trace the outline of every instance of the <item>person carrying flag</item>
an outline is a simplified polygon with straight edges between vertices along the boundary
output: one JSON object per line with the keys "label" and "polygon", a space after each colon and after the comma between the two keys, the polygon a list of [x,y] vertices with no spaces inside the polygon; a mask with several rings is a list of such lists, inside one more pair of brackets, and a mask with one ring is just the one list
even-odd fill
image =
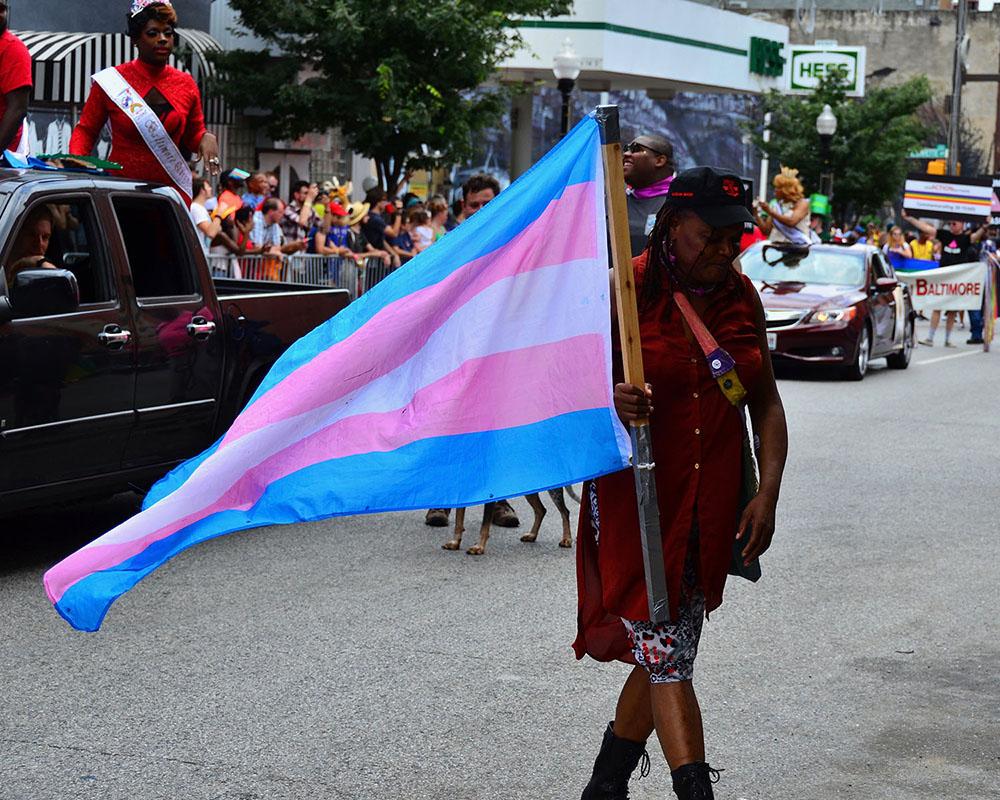
{"label": "person carrying flag", "polygon": [[127,22],[128,33],[138,52],[135,60],[101,71],[93,76],[94,83],[70,142],[70,154],[90,156],[106,122],[110,119],[112,136],[111,160],[121,164],[123,177],[164,183],[175,186],[190,204],[192,196],[192,180],[188,160],[192,153],[203,159],[212,175],[219,174],[219,149],[216,137],[206,130],[199,91],[193,77],[167,64],[177,42],[177,16],[169,0],[132,0]]}
{"label": "person carrying flag", "polygon": [[[770,361],[762,304],[752,282],[733,268],[745,222],[751,221],[746,188],[738,176],[699,166],[675,176],[644,252],[634,260],[645,388],[618,382],[614,388],[614,406],[624,424],[649,417],[670,612],[668,622],[650,622],[633,470],[625,469],[585,483],[578,539],[579,634],[574,646],[578,658],[588,655],[600,661],[622,660],[634,666],[621,691],[613,721],[608,726],[582,800],[619,800],[628,796],[628,779],[645,754],[645,742],[654,729],[671,771],[674,791],[681,800],[712,800],[717,772],[706,763],[701,711],[691,682],[704,618],[721,604],[728,571],[739,561],[741,574],[770,546],[787,447],[786,421]],[[745,407],[721,378],[713,377],[722,356],[732,359],[746,397],[753,428],[760,440],[758,493],[743,506]],[[622,375],[620,360],[613,374]]]}

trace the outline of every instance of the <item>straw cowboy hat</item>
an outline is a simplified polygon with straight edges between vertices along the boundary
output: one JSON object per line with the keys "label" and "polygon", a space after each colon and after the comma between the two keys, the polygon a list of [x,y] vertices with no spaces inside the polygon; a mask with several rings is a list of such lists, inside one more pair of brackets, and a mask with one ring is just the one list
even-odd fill
{"label": "straw cowboy hat", "polygon": [[349,205],[347,210],[349,215],[348,224],[352,226],[362,220],[368,215],[370,208],[370,204],[365,202],[360,202]]}

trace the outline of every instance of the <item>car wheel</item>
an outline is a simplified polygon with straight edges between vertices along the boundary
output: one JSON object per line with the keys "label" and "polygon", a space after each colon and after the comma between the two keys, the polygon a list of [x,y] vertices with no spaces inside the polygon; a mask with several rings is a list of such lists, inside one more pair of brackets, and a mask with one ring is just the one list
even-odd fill
{"label": "car wheel", "polygon": [[914,326],[914,322],[910,321],[904,334],[903,341],[903,345],[901,350],[887,356],[887,363],[890,368],[897,369],[906,369],[909,365],[914,347],[914,341],[915,335]]}
{"label": "car wheel", "polygon": [[867,371],[869,363],[871,350],[871,339],[868,327],[865,324],[859,337],[857,347],[853,361],[844,371],[844,377],[849,380],[859,381],[863,379]]}

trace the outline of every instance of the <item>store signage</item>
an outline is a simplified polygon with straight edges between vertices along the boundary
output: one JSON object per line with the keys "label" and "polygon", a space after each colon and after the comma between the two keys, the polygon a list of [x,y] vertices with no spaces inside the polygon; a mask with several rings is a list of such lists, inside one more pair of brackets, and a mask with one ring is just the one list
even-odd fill
{"label": "store signage", "polygon": [[864,95],[866,47],[830,47],[811,45],[790,45],[789,93],[808,94],[818,87],[823,79],[833,76],[839,77],[848,96],[860,97]]}
{"label": "store signage", "polygon": [[948,146],[944,144],[938,144],[932,147],[927,147],[909,153],[908,158],[912,159],[923,160],[946,159],[948,156]]}
{"label": "store signage", "polygon": [[770,77],[780,77],[783,73],[786,59],[781,52],[784,46],[782,42],[770,40],[759,37],[751,37],[750,46],[750,64],[749,71],[754,74]]}

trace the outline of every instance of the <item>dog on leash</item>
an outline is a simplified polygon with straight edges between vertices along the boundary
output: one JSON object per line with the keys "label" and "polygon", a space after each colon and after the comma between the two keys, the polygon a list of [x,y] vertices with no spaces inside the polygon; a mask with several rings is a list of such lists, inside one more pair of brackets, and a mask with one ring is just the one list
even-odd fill
{"label": "dog on leash", "polygon": [[[564,488],[548,490],[548,492],[561,516],[563,533],[558,547],[565,548],[572,548],[573,541],[571,532],[569,511],[563,496]],[[542,521],[547,512],[537,492],[525,496],[534,514],[533,524],[529,532],[520,537],[522,542],[531,543],[536,542]],[[480,530],[479,543],[469,547],[466,552],[471,555],[483,555],[490,533],[496,501],[484,504],[483,519]],[[446,550],[455,551],[461,548],[462,537],[464,532],[465,508],[458,508],[456,511],[453,538],[441,546]],[[580,499],[570,485],[564,489],[578,504]]]}

